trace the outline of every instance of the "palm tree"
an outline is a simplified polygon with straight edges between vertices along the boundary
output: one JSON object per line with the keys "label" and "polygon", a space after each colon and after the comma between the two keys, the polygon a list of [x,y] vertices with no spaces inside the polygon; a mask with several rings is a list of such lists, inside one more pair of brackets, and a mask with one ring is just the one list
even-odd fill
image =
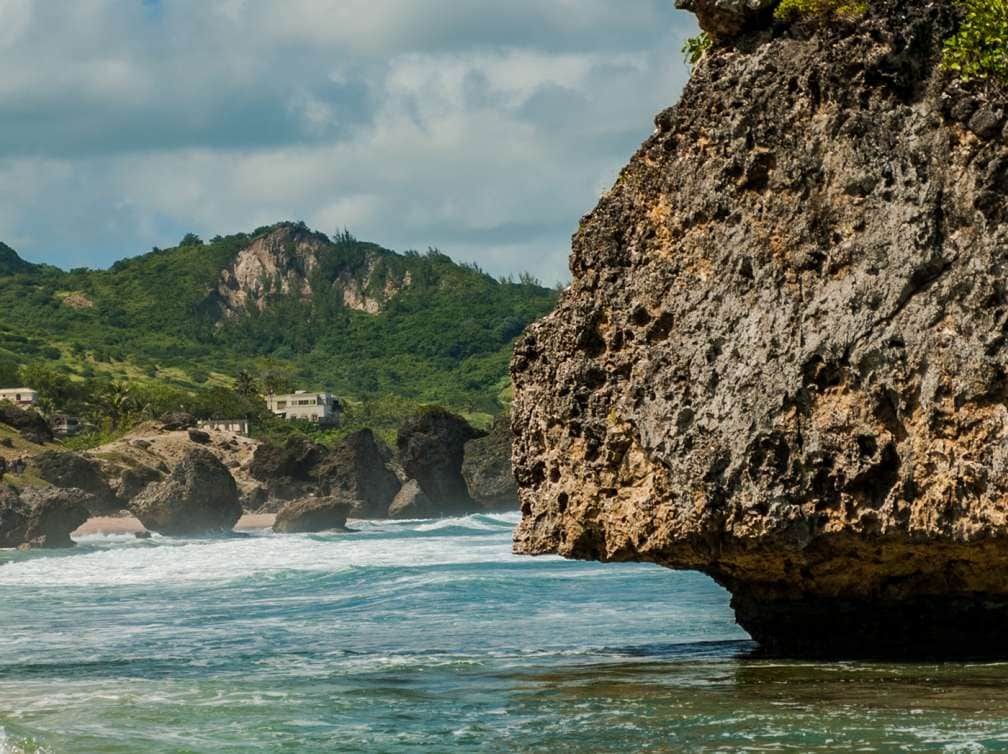
{"label": "palm tree", "polygon": [[259,391],[259,386],[253,376],[247,370],[242,370],[237,375],[234,389],[236,393],[244,397],[254,397],[258,395]]}
{"label": "palm tree", "polygon": [[118,429],[123,419],[128,415],[133,403],[129,386],[125,382],[113,381],[106,386],[99,396],[101,404],[111,421],[111,429],[114,431]]}

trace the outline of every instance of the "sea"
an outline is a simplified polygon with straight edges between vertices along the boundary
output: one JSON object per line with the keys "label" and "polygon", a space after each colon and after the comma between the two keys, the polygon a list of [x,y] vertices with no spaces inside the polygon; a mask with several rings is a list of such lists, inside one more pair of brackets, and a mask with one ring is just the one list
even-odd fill
{"label": "sea", "polygon": [[513,556],[510,542],[517,515],[478,515],[433,521],[351,522],[351,534],[275,535],[268,530],[214,539],[136,539],[125,535],[86,537],[71,551],[0,551],[0,753],[50,753],[461,752],[1008,752],[1008,664],[899,664],[782,662],[755,658],[747,635],[734,623],[727,593],[705,576],[641,564],[607,565]]}

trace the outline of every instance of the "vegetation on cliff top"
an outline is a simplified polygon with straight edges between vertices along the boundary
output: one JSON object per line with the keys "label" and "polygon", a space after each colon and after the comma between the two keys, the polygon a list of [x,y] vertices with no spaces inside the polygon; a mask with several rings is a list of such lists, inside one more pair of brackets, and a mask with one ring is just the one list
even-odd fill
{"label": "vegetation on cliff top", "polygon": [[966,81],[981,80],[1003,85],[1008,83],[1008,0],[964,0],[959,4],[963,7],[964,17],[957,33],[946,42],[944,62],[949,69],[955,71]]}

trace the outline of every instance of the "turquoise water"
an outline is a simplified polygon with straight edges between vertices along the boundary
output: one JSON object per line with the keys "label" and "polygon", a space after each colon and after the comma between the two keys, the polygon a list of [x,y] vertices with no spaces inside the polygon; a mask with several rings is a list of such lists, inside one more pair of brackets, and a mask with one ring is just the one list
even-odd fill
{"label": "turquoise water", "polygon": [[477,516],[446,521],[361,523],[356,534],[275,536],[267,532],[226,539],[197,541],[94,536],[67,554],[0,552],[0,753],[18,752],[545,752],[1008,751],[1008,665],[901,665],[784,663],[746,659],[751,645],[733,622],[726,594],[705,577],[641,565],[602,565],[513,557],[509,548],[515,516]]}

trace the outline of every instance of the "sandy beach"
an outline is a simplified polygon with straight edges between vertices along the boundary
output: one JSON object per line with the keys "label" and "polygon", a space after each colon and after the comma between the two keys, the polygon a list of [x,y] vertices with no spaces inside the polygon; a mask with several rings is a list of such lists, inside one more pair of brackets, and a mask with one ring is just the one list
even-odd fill
{"label": "sandy beach", "polygon": [[[111,516],[109,517],[93,517],[88,520],[72,534],[76,536],[81,536],[99,534],[130,534],[145,531],[139,520],[131,516]],[[234,530],[247,530],[271,528],[275,519],[275,514],[244,514],[236,525]]]}

